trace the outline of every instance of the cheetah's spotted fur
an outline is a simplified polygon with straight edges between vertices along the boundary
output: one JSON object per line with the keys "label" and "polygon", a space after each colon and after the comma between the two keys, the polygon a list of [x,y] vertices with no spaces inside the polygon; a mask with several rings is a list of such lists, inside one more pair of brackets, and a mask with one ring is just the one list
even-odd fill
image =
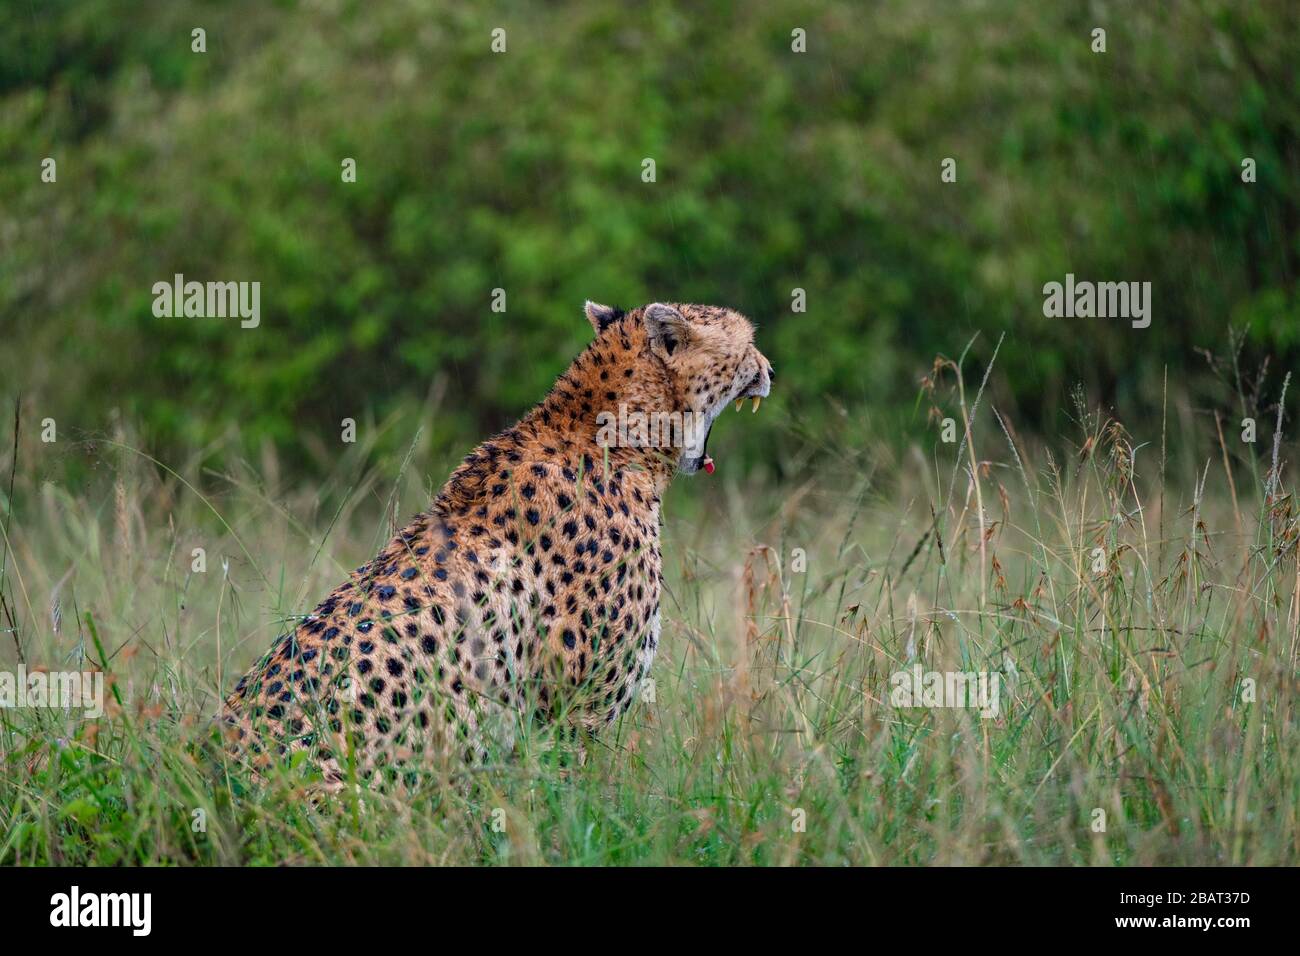
{"label": "cheetah's spotted fur", "polygon": [[231,752],[259,768],[306,748],[332,786],[341,786],[349,757],[363,778],[382,770],[389,778],[434,759],[480,760],[490,740],[510,748],[519,720],[563,718],[590,731],[615,721],[632,700],[654,657],[660,633],[660,499],[675,471],[694,473],[705,460],[702,448],[600,447],[596,415],[625,403],[630,411],[695,411],[707,426],[734,399],[769,394],[772,366],[754,347],[752,324],[733,310],[709,306],[653,304],[627,313],[588,302],[585,312],[598,334],[542,401],[511,428],[483,443],[464,459],[433,501],[369,563],[359,568],[243,677],[226,702],[224,717]]}

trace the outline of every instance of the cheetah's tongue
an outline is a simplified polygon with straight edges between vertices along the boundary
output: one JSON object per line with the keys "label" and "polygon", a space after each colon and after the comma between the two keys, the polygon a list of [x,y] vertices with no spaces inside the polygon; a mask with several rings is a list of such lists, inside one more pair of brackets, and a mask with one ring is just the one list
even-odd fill
{"label": "cheetah's tongue", "polygon": [[711,457],[705,456],[703,463],[703,468],[707,474],[712,474],[715,470],[715,465],[713,460]]}

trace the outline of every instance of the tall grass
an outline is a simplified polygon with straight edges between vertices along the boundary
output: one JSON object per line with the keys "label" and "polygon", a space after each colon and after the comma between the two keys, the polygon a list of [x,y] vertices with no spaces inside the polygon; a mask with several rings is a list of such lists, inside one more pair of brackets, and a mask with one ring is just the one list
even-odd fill
{"label": "tall grass", "polygon": [[[320,800],[308,764],[285,766],[258,787],[202,755],[201,742],[223,691],[294,617],[369,557],[403,517],[422,507],[450,462],[428,462],[422,437],[395,463],[376,460],[364,437],[312,486],[282,485],[277,459],[219,472],[151,459],[126,428],[95,442],[41,443],[29,422],[1,462],[0,670],[103,668],[112,686],[107,714],[94,722],[58,709],[0,709],[0,862],[22,864],[514,863],[636,864],[1294,864],[1300,737],[1294,712],[1300,623],[1297,513],[1283,480],[1287,443],[1246,445],[1223,423],[1182,408],[1156,414],[1141,438],[1080,400],[1077,415],[1057,441],[1025,442],[958,362],[938,361],[924,393],[935,405],[933,432],[896,452],[842,446],[779,482],[735,473],[677,482],[666,509],[663,643],[653,671],[653,699],[643,699],[580,765],[567,767],[539,729],[480,771],[428,773],[411,795],[376,789]],[[986,671],[1000,676],[997,717],[981,718],[973,709],[894,707],[889,675],[919,663],[927,671]],[[94,470],[76,489],[44,479],[66,455]],[[798,427],[777,417],[748,419],[745,427]],[[942,418],[953,418],[957,440],[941,440]],[[195,548],[204,548],[206,571],[193,571]]]}

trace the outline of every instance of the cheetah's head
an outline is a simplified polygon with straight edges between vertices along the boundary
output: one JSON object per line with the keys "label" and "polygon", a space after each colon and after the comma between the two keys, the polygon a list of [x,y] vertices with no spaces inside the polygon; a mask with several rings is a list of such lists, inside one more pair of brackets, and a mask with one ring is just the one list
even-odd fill
{"label": "cheetah's head", "polygon": [[[754,327],[748,319],[734,310],[717,306],[654,303],[626,314],[626,320],[643,327],[645,359],[661,363],[671,382],[677,403],[685,407],[666,410],[684,414],[679,441],[674,443],[680,472],[692,475],[702,468],[712,473],[714,464],[707,452],[708,437],[716,417],[732,403],[739,409],[744,398],[751,398],[756,412],[761,398],[769,395],[774,372],[771,362],[754,346]],[[598,333],[625,317],[622,311],[590,302],[586,304],[587,316]]]}

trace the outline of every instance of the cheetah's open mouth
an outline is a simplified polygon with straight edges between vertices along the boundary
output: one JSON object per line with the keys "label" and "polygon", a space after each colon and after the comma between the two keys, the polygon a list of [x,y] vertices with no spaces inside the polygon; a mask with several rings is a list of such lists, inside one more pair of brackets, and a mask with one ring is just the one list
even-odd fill
{"label": "cheetah's open mouth", "polygon": [[712,428],[711,420],[705,432],[703,440],[700,444],[700,452],[697,456],[689,454],[689,447],[687,453],[682,456],[679,463],[679,469],[683,474],[692,475],[702,469],[708,474],[712,474],[714,470],[714,463],[707,451],[708,441]]}
{"label": "cheetah's open mouth", "polygon": [[707,474],[712,474],[715,469],[714,461],[707,453],[708,440],[712,429],[712,422],[706,432],[702,446],[701,465]]}
{"label": "cheetah's open mouth", "polygon": [[[708,453],[708,442],[716,416],[709,423],[700,447],[700,455],[683,458],[680,468],[685,474],[694,474],[702,468],[708,474],[713,474],[715,470],[715,462]],[[735,407],[738,412],[742,408],[745,397],[752,399],[752,411],[756,413],[762,400],[770,391],[770,383],[763,383],[761,374],[755,376],[735,400]]]}

